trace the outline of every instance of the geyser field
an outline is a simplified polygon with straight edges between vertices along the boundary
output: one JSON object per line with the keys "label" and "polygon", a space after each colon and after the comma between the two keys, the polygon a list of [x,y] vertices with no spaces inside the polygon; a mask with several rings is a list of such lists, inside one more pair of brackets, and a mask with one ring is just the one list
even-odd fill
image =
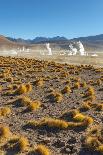
{"label": "geyser field", "polygon": [[[57,56],[57,60],[55,59],[58,62],[50,61],[50,56],[46,56],[47,61],[35,59],[6,57],[0,56],[0,122],[0,155],[12,155],[16,154],[25,155],[88,155],[103,155],[103,68],[91,65],[84,65],[80,63],[84,59],[98,59],[101,57],[75,56],[64,56],[61,58]],[[75,60],[75,64],[80,64],[78,65],[73,65],[73,58]],[[72,63],[72,64],[64,63],[61,62],[67,62]],[[70,58],[72,58],[70,62]]]}

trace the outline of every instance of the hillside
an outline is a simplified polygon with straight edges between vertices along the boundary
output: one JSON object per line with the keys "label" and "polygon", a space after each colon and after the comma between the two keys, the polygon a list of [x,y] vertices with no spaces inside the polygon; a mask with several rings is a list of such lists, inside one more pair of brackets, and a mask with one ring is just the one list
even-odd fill
{"label": "hillside", "polygon": [[102,52],[103,50],[103,36],[102,34],[100,35],[85,37],[76,38],[69,40],[67,38],[63,37],[59,37],[59,36],[51,38],[39,37],[34,38],[36,39],[31,40],[29,39],[27,40],[19,38],[20,39],[16,39],[8,37],[0,36],[0,50],[5,50],[3,49],[7,50],[12,49],[23,48],[24,45],[26,49],[27,48],[35,50],[39,50],[46,49],[45,44],[45,43],[49,42],[51,45],[51,49],[55,51],[62,50],[60,51],[64,50],[68,50],[68,48],[71,42],[78,41],[80,40],[83,44],[86,51],[94,52],[94,51],[98,52]]}

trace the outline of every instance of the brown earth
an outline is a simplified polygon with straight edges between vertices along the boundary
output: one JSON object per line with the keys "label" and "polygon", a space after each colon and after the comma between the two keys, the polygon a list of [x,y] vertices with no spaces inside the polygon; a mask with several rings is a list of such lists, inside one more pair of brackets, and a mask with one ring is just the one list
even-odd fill
{"label": "brown earth", "polygon": [[[39,155],[39,154],[34,151],[37,145],[42,144],[49,148],[51,155],[99,155],[103,153],[103,149],[98,151],[99,146],[95,146],[90,143],[90,147],[87,143],[86,145],[86,140],[88,132],[94,125],[98,125],[98,132],[101,128],[101,133],[98,134],[101,135],[101,139],[98,140],[98,136],[95,136],[96,140],[100,141],[99,145],[103,147],[103,68],[96,68],[90,65],[70,65],[32,59],[22,58],[0,57],[0,107],[3,108],[8,107],[12,110],[8,114],[6,111],[4,115],[0,113],[0,128],[8,126],[12,135],[8,134],[5,139],[0,130],[0,146],[1,154],[12,155],[17,154],[28,155],[32,154]],[[84,121],[80,121],[81,125],[73,127],[62,127],[56,123],[52,123],[52,125],[48,123],[36,125],[32,127],[27,124],[31,121],[36,121],[38,122],[44,118],[49,119],[54,119],[66,121],[66,123],[73,122],[74,124],[79,123],[69,116],[70,110],[78,110],[80,114],[84,115],[86,120],[89,116],[94,121],[85,126]],[[29,147],[19,152],[18,148],[15,149],[15,143],[13,143],[11,148],[10,140],[15,138],[13,137],[20,137],[22,136],[27,138],[29,142]],[[28,110],[28,105],[21,106],[19,98],[24,96],[29,97],[31,101],[35,100],[40,101],[41,105],[40,108],[33,110]],[[25,85],[29,82],[29,90],[25,91],[19,92],[21,85]],[[90,103],[90,105],[88,109],[83,108],[83,103],[86,105]],[[70,87],[70,91],[63,91],[66,86]],[[46,152],[40,154],[41,155],[49,155],[50,153]],[[34,152],[30,153],[32,149]],[[99,109],[99,105],[101,105]]]}

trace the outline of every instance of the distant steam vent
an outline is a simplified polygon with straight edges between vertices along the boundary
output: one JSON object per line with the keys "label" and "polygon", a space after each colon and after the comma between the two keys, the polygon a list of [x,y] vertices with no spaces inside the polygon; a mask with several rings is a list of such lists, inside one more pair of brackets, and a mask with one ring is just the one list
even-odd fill
{"label": "distant steam vent", "polygon": [[50,44],[48,43],[46,43],[46,47],[48,51],[48,54],[46,55],[52,55],[52,51],[50,47]]}
{"label": "distant steam vent", "polygon": [[77,55],[77,54],[82,56],[86,56],[87,54],[82,43],[79,41],[77,42],[70,43],[69,48],[68,56],[69,55]]}

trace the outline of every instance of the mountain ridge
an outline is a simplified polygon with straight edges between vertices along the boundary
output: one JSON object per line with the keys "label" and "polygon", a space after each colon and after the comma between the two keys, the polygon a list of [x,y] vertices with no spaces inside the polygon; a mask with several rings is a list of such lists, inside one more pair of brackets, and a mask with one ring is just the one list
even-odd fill
{"label": "mountain ridge", "polygon": [[9,37],[6,37],[2,35],[0,35],[0,50],[7,49],[13,49],[20,48],[24,46],[27,48],[32,48],[37,49],[39,47],[40,49],[44,48],[44,44],[49,43],[51,43],[52,48],[56,50],[58,47],[58,49],[62,49],[63,50],[68,49],[68,47],[71,42],[80,41],[83,43],[85,50],[90,51],[98,51],[103,52],[103,34],[99,34],[101,35],[89,36],[85,37],[81,37],[70,39],[68,39],[62,36],[63,37],[58,36],[50,38],[44,37],[37,37],[33,39],[26,39],[28,40],[20,38],[17,39]]}
{"label": "mountain ridge", "polygon": [[83,37],[79,37],[71,39],[69,39],[63,36],[48,37],[36,37],[33,39],[25,39],[19,38],[15,39],[17,38],[6,37],[8,40],[21,43],[25,43],[32,44],[37,43],[50,42],[54,42],[58,41],[56,42],[61,41],[79,41],[80,39],[80,41],[97,42],[102,41],[103,43],[103,34],[98,34],[100,35],[95,35]]}

